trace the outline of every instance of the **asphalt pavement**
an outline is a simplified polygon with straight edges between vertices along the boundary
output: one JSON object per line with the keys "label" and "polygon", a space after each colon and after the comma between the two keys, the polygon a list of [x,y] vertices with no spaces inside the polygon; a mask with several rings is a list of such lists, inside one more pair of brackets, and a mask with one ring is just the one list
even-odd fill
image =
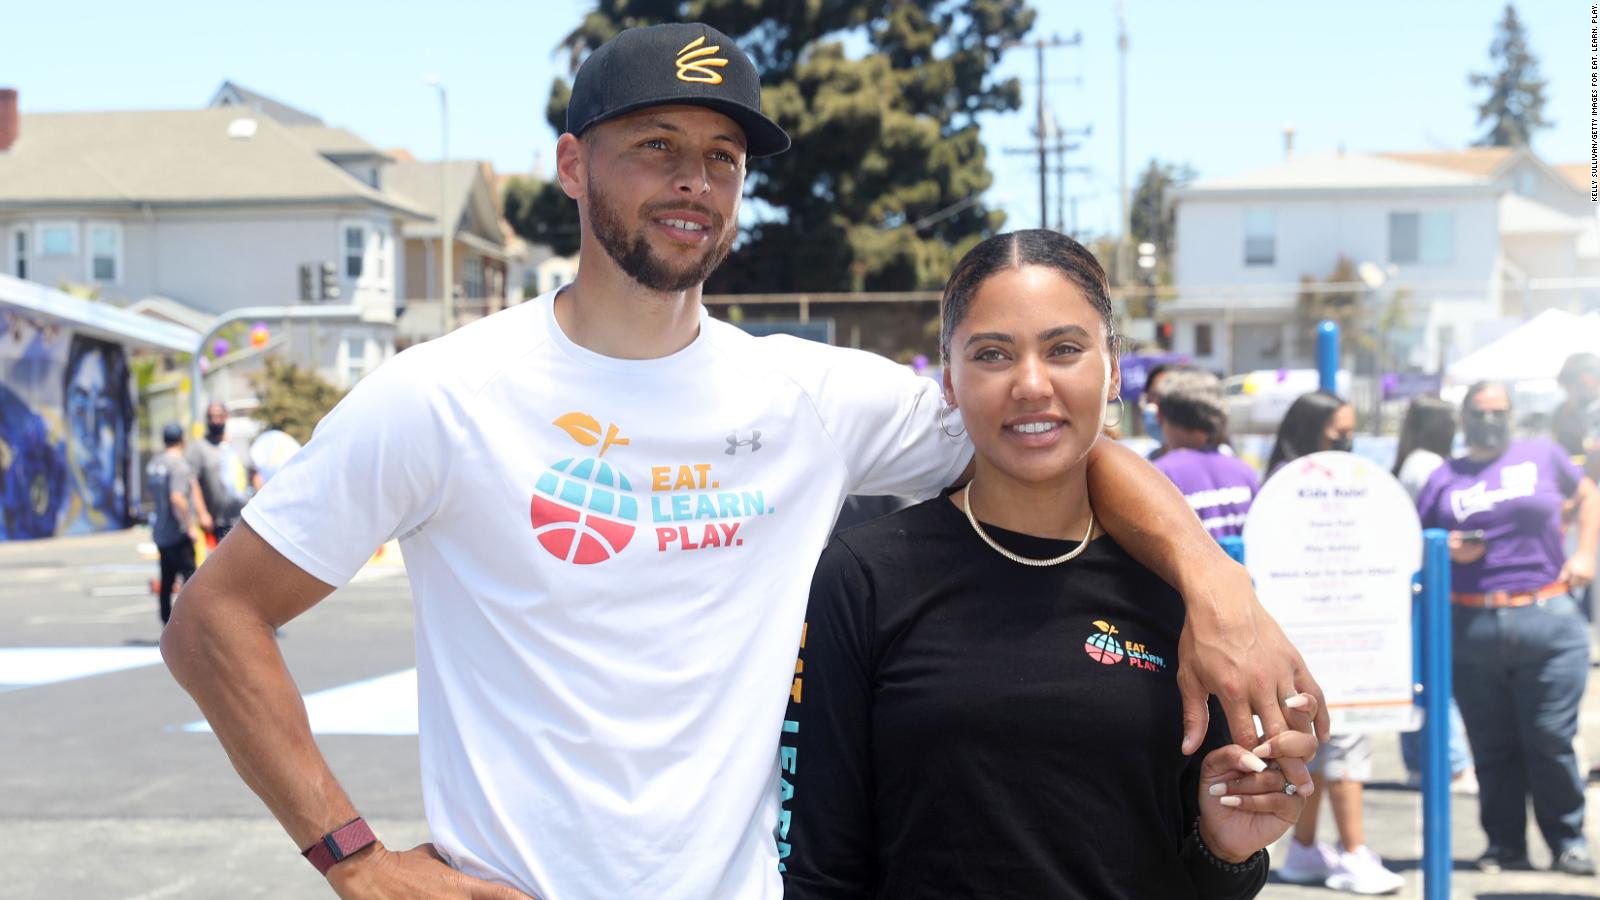
{"label": "asphalt pavement", "polygon": [[[0,896],[17,900],[157,900],[332,897],[331,892],[236,774],[195,707],[155,657],[160,623],[148,583],[156,570],[145,530],[0,545],[0,848]],[[309,705],[319,744],[347,789],[387,845],[407,847],[427,839],[420,794],[417,743],[405,719],[406,674],[414,664],[410,594],[402,570],[392,559],[374,566],[286,629],[279,645]],[[1421,897],[1421,795],[1404,787],[1396,739],[1386,735],[1377,737],[1376,778],[1367,790],[1366,823],[1370,843],[1408,882],[1399,896]],[[1538,871],[1487,876],[1470,869],[1484,845],[1472,797],[1455,797],[1453,897],[1508,900],[1600,897],[1600,881]],[[1592,677],[1582,714],[1581,739],[1600,762],[1600,686]],[[1281,900],[1340,896],[1324,888],[1271,883],[1261,896]],[[1543,844],[1535,835],[1528,841],[1537,867],[1549,864]],[[1600,815],[1589,815],[1590,841],[1600,849]],[[1600,811],[1600,785],[1590,781],[1590,809]],[[1325,809],[1322,836],[1334,834]]]}

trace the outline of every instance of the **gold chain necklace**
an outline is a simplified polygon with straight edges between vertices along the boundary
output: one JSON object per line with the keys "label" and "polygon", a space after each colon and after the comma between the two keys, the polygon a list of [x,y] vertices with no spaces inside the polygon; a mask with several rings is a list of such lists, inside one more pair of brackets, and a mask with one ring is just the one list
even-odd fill
{"label": "gold chain necklace", "polygon": [[1025,557],[1010,551],[998,543],[985,532],[970,507],[970,491],[974,482],[969,482],[962,494],[962,509],[975,532],[988,546],[1009,560],[1023,565],[1035,567],[1045,567],[1057,565],[1071,560],[1079,555],[1088,545],[1093,534],[1095,523],[1092,508],[1090,512],[1088,528],[1082,541],[1074,548],[1061,555],[1048,559],[1038,559]]}

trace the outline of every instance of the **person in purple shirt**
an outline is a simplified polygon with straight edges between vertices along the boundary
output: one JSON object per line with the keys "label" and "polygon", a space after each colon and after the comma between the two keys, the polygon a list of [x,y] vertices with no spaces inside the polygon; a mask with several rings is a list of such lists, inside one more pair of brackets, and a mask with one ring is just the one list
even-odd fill
{"label": "person in purple shirt", "polygon": [[[1591,877],[1596,871],[1583,831],[1585,799],[1573,744],[1589,663],[1589,636],[1573,594],[1593,580],[1600,527],[1600,492],[1557,444],[1546,438],[1511,440],[1509,393],[1501,383],[1485,382],[1470,387],[1463,403],[1464,435],[1470,452],[1437,468],[1417,500],[1423,526],[1451,531],[1454,686],[1476,762],[1480,786],[1480,821],[1489,843],[1477,866],[1487,872],[1530,868],[1525,844],[1527,799],[1531,796],[1537,824],[1552,853],[1554,870]],[[1566,499],[1575,501],[1579,531],[1578,550],[1569,558],[1564,553],[1561,510]]]}
{"label": "person in purple shirt", "polygon": [[1218,450],[1227,440],[1228,420],[1218,379],[1212,374],[1198,370],[1168,371],[1163,380],[1157,415],[1167,451],[1152,461],[1181,491],[1206,528],[1215,538],[1241,535],[1245,516],[1259,489],[1259,480],[1251,466]]}

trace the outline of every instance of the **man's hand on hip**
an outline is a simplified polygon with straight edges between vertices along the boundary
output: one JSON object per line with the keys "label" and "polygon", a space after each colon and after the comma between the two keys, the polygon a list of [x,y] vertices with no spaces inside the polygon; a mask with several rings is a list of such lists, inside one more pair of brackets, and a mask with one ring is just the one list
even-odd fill
{"label": "man's hand on hip", "polygon": [[494,884],[460,873],[447,865],[431,843],[422,844],[410,850],[391,852],[377,842],[334,866],[328,873],[329,883],[343,900],[486,900],[535,900],[530,896],[512,888]]}

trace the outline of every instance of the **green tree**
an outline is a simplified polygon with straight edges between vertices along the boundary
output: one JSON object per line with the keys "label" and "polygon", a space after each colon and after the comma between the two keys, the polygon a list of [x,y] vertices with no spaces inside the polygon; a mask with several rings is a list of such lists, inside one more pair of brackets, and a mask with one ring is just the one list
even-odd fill
{"label": "green tree", "polygon": [[1134,244],[1149,242],[1156,246],[1157,274],[1160,283],[1170,283],[1170,260],[1175,241],[1175,211],[1170,198],[1171,192],[1193,180],[1195,176],[1194,170],[1188,164],[1162,163],[1152,158],[1140,176],[1133,196],[1130,212],[1130,228]]}
{"label": "green tree", "polygon": [[1341,339],[1347,348],[1367,353],[1373,349],[1373,328],[1362,328],[1361,281],[1356,264],[1350,259],[1341,255],[1332,271],[1323,282],[1310,275],[1302,275],[1296,302],[1296,333],[1299,355],[1303,357],[1313,357],[1316,351],[1317,329],[1322,320],[1331,320],[1340,326]]}
{"label": "green tree", "polygon": [[562,190],[558,181],[541,182],[525,178],[511,178],[504,189],[503,206],[505,217],[519,237],[531,243],[548,245],[557,256],[570,256],[578,251],[580,240],[580,226],[576,205]]}
{"label": "green tree", "polygon": [[266,358],[264,370],[252,377],[253,386],[260,398],[260,403],[253,415],[267,429],[281,429],[303,444],[309,441],[314,427],[343,396],[342,392],[319,376],[315,371],[273,356]]}
{"label": "green tree", "polygon": [[1476,146],[1520,147],[1529,144],[1535,130],[1549,127],[1552,123],[1543,117],[1547,81],[1540,76],[1538,59],[1529,51],[1526,34],[1513,6],[1508,2],[1490,48],[1490,55],[1499,67],[1493,74],[1474,73],[1468,77],[1472,87],[1488,87],[1488,96],[1478,105],[1478,124],[1488,124],[1488,131],[1476,142]]}
{"label": "green tree", "polygon": [[[736,251],[707,286],[713,292],[933,288],[941,285],[961,253],[1002,227],[1004,214],[986,207],[980,196],[992,183],[976,120],[979,113],[1018,109],[1021,95],[1017,79],[998,79],[993,72],[1005,50],[1026,36],[1036,14],[1021,0],[603,0],[561,44],[573,72],[588,52],[625,28],[668,21],[702,21],[734,37],[763,74],[763,107],[793,138],[793,149],[773,159],[752,161],[747,188],[746,230]],[[570,83],[559,77],[552,86],[546,116],[558,133],[563,130]],[[845,54],[845,38],[864,38],[870,52],[857,60]]]}

